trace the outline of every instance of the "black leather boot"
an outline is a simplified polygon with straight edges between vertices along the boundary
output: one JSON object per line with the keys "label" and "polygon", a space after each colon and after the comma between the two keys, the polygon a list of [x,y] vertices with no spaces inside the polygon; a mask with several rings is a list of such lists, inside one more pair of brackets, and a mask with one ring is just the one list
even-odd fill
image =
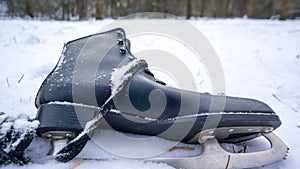
{"label": "black leather boot", "polygon": [[[136,69],[133,76],[116,97],[106,105],[105,122],[102,126],[124,132],[162,137],[166,139],[188,142],[197,142],[199,135],[216,137],[219,141],[228,142],[235,142],[256,137],[262,133],[271,131],[281,125],[279,118],[269,106],[262,102],[252,99],[205,94],[168,87],[163,82],[156,80],[152,73],[144,65]],[[117,28],[110,31],[92,35],[71,41],[65,44],[60,60],[56,66],[44,81],[37,95],[35,104],[38,109],[37,119],[41,122],[37,130],[39,135],[46,137],[64,138],[68,137],[72,139],[82,131],[87,121],[92,120],[100,108],[111,95],[111,77],[113,71],[137,59],[130,52],[127,46],[124,29]]]}

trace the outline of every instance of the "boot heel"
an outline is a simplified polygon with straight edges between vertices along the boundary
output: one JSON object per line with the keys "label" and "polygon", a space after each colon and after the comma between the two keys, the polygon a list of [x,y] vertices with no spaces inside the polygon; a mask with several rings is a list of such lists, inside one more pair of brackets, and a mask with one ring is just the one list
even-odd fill
{"label": "boot heel", "polygon": [[76,135],[83,131],[83,127],[84,128],[86,123],[94,117],[97,111],[96,110],[98,109],[79,105],[75,105],[70,103],[63,103],[57,102],[59,103],[54,103],[44,104],[39,107],[37,113],[37,118],[40,122],[40,124],[38,128],[37,129],[37,134],[41,136],[45,136],[45,133],[55,131],[55,132],[59,131],[64,132],[70,132]]}

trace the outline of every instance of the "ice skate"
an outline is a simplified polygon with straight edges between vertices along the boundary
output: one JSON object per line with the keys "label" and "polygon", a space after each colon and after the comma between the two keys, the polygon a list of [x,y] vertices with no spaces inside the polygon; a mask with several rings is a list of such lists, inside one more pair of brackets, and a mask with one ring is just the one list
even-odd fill
{"label": "ice skate", "polygon": [[[281,125],[280,119],[270,107],[262,102],[252,99],[222,96],[192,92],[169,87],[163,82],[156,79],[148,69],[145,61],[136,59],[130,52],[124,30],[119,28],[107,32],[95,34],[69,42],[65,45],[59,62],[43,83],[37,95],[35,104],[38,109],[37,118],[40,122],[37,132],[39,136],[53,140],[52,155],[59,161],[65,162],[74,158],[84,147],[94,129],[111,127],[115,130],[128,133],[157,136],[170,140],[181,141],[187,143],[198,143],[203,145],[204,151],[200,156],[183,158],[153,158],[144,160],[149,161],[163,162],[178,168],[224,168],[225,165],[229,168],[247,168],[265,165],[281,160],[286,156],[287,146],[276,136],[271,132]],[[233,143],[255,138],[260,136],[266,137],[272,145],[271,149],[265,151],[249,153],[240,153],[236,154],[227,152],[220,147],[218,142],[226,142]],[[163,132],[175,123],[178,124],[174,132]],[[164,108],[163,112],[157,114],[156,103]],[[217,119],[217,125],[210,125]],[[186,126],[191,126],[187,132]]]}

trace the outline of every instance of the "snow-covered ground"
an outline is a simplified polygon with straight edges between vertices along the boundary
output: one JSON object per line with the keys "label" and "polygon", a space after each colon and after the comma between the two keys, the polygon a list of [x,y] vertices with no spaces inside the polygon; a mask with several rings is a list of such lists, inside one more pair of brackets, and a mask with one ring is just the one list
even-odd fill
{"label": "snow-covered ground", "polygon": [[[282,124],[275,132],[291,148],[287,159],[263,168],[300,168],[300,150],[299,146],[300,134],[300,20],[289,20],[285,21],[269,20],[229,19],[201,19],[188,21],[199,29],[210,41],[220,58],[224,71],[226,83],[226,94],[254,98],[264,101],[274,109],[282,120]],[[75,22],[8,20],[0,20],[0,110],[12,116],[17,116],[23,113],[27,114],[34,119],[36,110],[34,106],[34,99],[41,83],[57,62],[64,43],[70,40],[98,32],[104,26],[114,21],[112,20]],[[95,167],[102,168],[173,168],[165,164],[147,163],[135,160],[121,159],[108,161],[93,161],[88,163],[72,162],[64,164],[51,161],[45,164],[33,164],[27,165],[21,168],[68,168],[73,166],[79,168]],[[83,150],[85,154],[93,153],[92,148]],[[2,168],[20,168],[19,166],[10,165]]]}

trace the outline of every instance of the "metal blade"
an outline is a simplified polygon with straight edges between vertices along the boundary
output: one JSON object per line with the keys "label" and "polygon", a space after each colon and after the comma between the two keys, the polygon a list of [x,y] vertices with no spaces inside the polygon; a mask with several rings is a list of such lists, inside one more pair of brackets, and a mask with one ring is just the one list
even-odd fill
{"label": "metal blade", "polygon": [[271,148],[267,150],[263,151],[247,153],[231,153],[224,150],[219,144],[216,138],[212,138],[203,143],[203,152],[201,155],[193,157],[169,158],[156,158],[146,159],[145,161],[157,162],[161,162],[166,163],[177,168],[193,169],[218,168],[249,168],[262,166],[270,164],[284,159],[287,154],[288,148],[281,139],[274,134],[273,132],[262,134],[271,144]]}

